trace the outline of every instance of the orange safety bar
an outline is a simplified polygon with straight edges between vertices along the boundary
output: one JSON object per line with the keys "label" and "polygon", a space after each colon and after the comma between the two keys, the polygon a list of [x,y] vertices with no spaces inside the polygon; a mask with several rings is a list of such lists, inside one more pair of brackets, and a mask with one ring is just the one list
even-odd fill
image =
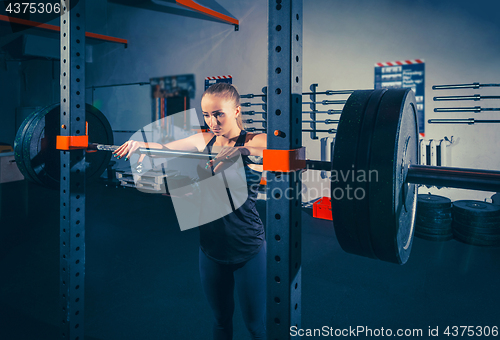
{"label": "orange safety bar", "polygon": [[[64,136],[56,135],[56,149],[62,150],[84,149],[88,148],[88,122],[86,122],[86,131],[85,135],[79,136]],[[62,125],[62,128],[65,128],[65,125]]]}
{"label": "orange safety bar", "polygon": [[231,24],[238,25],[239,25],[239,20],[236,19],[218,12],[198,4],[192,0],[176,0],[176,3],[180,5],[195,11],[202,13]]}
{"label": "orange safety bar", "polygon": [[263,149],[263,170],[277,172],[288,172],[300,170],[306,168],[305,151],[305,146],[299,149],[285,150]]}
{"label": "orange safety bar", "polygon": [[[41,23],[33,21],[2,15],[0,15],[0,21],[9,22],[22,25],[40,28],[53,31],[58,32],[60,31],[60,27],[55,25]],[[89,32],[86,32],[85,35],[87,37],[110,42],[121,43],[127,45],[128,41],[125,39],[117,38],[103,35]]]}

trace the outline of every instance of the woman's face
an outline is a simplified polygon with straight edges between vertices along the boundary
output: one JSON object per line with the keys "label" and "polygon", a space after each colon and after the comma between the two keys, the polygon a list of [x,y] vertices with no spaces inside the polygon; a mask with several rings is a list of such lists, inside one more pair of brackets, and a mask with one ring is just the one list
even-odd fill
{"label": "woman's face", "polygon": [[240,107],[235,107],[233,101],[214,95],[205,95],[201,101],[202,112],[206,123],[212,132],[216,135],[223,135],[238,127],[236,119],[237,115],[240,114]]}

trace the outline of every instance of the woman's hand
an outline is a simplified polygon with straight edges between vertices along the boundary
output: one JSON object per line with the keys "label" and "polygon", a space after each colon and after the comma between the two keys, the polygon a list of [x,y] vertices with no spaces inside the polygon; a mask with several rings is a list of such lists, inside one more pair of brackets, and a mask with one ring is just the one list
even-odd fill
{"label": "woman's hand", "polygon": [[[135,152],[137,149],[146,147],[146,143],[130,140],[123,144],[116,150],[112,154],[119,159],[126,155],[125,160],[126,161],[130,158],[131,154]],[[145,156],[146,155],[141,155],[139,159],[138,163],[142,162],[142,161]]]}
{"label": "woman's hand", "polygon": [[226,147],[228,146],[222,148],[215,158],[207,162],[206,169],[210,166],[214,166],[214,172],[222,171],[226,169],[236,162],[241,155],[246,149],[240,149],[240,147]]}

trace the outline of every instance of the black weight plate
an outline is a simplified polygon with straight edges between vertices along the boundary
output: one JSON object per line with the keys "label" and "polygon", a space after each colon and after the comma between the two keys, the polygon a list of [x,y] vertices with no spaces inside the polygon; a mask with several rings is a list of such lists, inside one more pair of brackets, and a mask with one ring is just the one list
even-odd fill
{"label": "black weight plate", "polygon": [[[30,179],[41,185],[55,189],[59,188],[60,166],[60,150],[56,150],[56,137],[59,133],[60,127],[60,104],[55,104],[36,113],[30,122],[24,127],[22,135],[22,158],[23,164]],[[88,126],[89,143],[113,144],[113,136],[111,128],[108,121],[102,113],[91,105],[86,104],[86,119]],[[111,152],[100,152],[86,153],[85,160],[87,165],[86,172],[86,179],[90,181],[100,176],[107,166],[111,157]]]}
{"label": "black weight plate", "polygon": [[452,227],[450,226],[447,228],[435,228],[424,226],[418,225],[420,224],[415,224],[415,230],[420,232],[421,233],[425,233],[431,235],[436,235],[451,234],[452,232]]}
{"label": "black weight plate", "polygon": [[451,234],[439,235],[431,235],[424,233],[419,232],[418,229],[415,232],[415,236],[422,239],[432,241],[446,241],[450,240],[454,238],[454,236],[451,232]]}
{"label": "black weight plate", "polygon": [[451,200],[448,198],[441,196],[429,194],[419,194],[417,197],[417,204],[419,209],[432,208],[446,208],[451,207]]}
{"label": "black weight plate", "polygon": [[417,221],[421,221],[427,223],[433,223],[442,224],[451,223],[452,219],[452,218],[451,214],[441,215],[435,215],[437,214],[431,215],[425,215],[419,214],[417,211],[416,219]]}
{"label": "black weight plate", "polygon": [[378,171],[378,180],[369,183],[371,232],[373,248],[378,258],[385,261],[402,264],[406,262],[410,254],[413,238],[416,214],[417,194],[417,185],[405,182],[409,165],[418,163],[418,126],[415,96],[410,89],[393,89],[386,92],[382,98],[373,135],[371,154],[370,169]]}
{"label": "black weight plate", "polygon": [[464,243],[479,246],[499,246],[500,244],[500,236],[490,236],[486,237],[484,236],[478,237],[477,235],[475,236],[465,235],[460,231],[456,229],[453,229],[453,234],[455,238],[456,239]]}
{"label": "black weight plate", "polygon": [[478,234],[500,235],[500,225],[491,225],[477,226],[473,226],[454,221],[452,225],[452,228],[457,229],[463,233]]}
{"label": "black weight plate", "polygon": [[22,148],[23,152],[23,163],[25,168],[28,173],[28,178],[38,184],[43,185],[43,184],[35,172],[34,169],[41,158],[37,157],[32,159],[31,154],[33,135],[38,133],[45,123],[44,118],[47,113],[51,111],[52,106],[38,112],[29,123],[26,128],[25,134],[23,138],[23,144]]}
{"label": "black weight plate", "polygon": [[19,128],[16,134],[14,142],[14,152],[16,163],[20,171],[26,179],[33,181],[35,180],[29,176],[27,169],[24,164],[23,154],[23,140],[27,130],[33,119],[38,113],[38,111],[35,111],[28,116],[23,122]]}
{"label": "black weight plate", "polygon": [[500,225],[500,216],[487,216],[475,215],[471,215],[467,213],[463,213],[458,210],[454,210],[452,215],[453,219],[453,220],[458,221],[464,224],[476,225],[489,224],[493,224]]}
{"label": "black weight plate", "polygon": [[497,194],[492,195],[491,200],[492,198],[492,203],[495,205],[500,205],[500,193],[495,193]]}
{"label": "black weight plate", "polygon": [[470,215],[479,216],[500,216],[500,206],[494,205],[490,203],[486,202],[471,200],[460,200],[453,202],[453,211],[461,212],[461,213]]}
{"label": "black weight plate", "polygon": [[[351,189],[356,183],[349,174],[354,170],[357,163],[357,151],[359,147],[359,141],[360,133],[366,108],[373,91],[355,91],[348,99],[345,105],[338,125],[334,153],[332,161],[331,199],[332,209],[332,214],[336,236],[341,247],[345,252],[371,258],[376,258],[372,248],[371,243],[368,226],[357,222],[360,215],[368,216],[368,211],[358,211],[355,203],[353,199],[348,199],[346,191],[348,185]],[[333,178],[336,173],[337,178]]]}

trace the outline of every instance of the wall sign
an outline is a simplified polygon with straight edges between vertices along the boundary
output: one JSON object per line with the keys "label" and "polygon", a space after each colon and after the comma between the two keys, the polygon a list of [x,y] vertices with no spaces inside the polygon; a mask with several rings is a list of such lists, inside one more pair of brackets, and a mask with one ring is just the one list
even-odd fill
{"label": "wall sign", "polygon": [[416,59],[415,60],[411,60],[377,63],[375,65],[375,89],[388,88],[411,88],[415,94],[417,105],[417,112],[420,136],[424,136],[425,120],[425,112],[424,108],[425,98],[425,64],[423,59]]}

